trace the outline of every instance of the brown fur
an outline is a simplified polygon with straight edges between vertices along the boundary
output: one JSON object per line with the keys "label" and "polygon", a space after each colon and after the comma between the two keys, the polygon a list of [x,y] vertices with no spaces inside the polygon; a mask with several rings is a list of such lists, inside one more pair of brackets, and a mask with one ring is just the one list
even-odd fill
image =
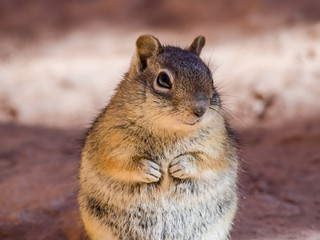
{"label": "brown fur", "polygon": [[[82,152],[79,201],[84,224],[91,239],[103,240],[110,236],[114,239],[152,239],[156,240],[169,239],[210,239],[221,240],[227,238],[237,206],[236,186],[237,172],[237,149],[235,140],[221,112],[220,99],[213,85],[212,74],[199,57],[205,42],[204,36],[196,38],[187,50],[168,46],[164,48],[154,36],[142,35],[136,42],[137,49],[129,70],[117,88],[115,94],[106,108],[100,115],[90,129]],[[181,219],[189,220],[189,225],[184,223]]]}

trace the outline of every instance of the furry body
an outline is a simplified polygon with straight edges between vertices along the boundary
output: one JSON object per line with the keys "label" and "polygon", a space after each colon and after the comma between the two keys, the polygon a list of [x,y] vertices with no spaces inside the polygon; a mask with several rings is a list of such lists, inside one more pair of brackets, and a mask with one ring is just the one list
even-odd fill
{"label": "furry body", "polygon": [[[82,153],[80,176],[80,186],[79,201],[82,218],[89,237],[93,240],[141,240],[145,239],[160,240],[199,240],[227,240],[237,206],[236,184],[237,176],[237,151],[235,141],[219,109],[219,104],[212,104],[198,123],[181,125],[175,122],[175,116],[181,115],[179,119],[193,121],[194,117],[185,111],[187,104],[181,105],[184,110],[175,109],[178,103],[170,104],[175,101],[177,94],[158,96],[144,78],[156,79],[158,68],[167,66],[166,54],[175,60],[169,64],[172,72],[182,71],[192,76],[199,74],[198,79],[204,78],[200,73],[208,74],[207,69],[200,60],[185,51],[168,47],[153,62],[148,58],[148,67],[137,77],[137,70],[135,61],[116,91],[109,104],[90,129]],[[180,98],[191,104],[191,100],[179,90]],[[185,92],[191,92],[187,83]],[[199,88],[207,83],[205,79]],[[197,89],[197,85],[193,84],[193,89]],[[212,95],[211,88],[208,95]],[[176,63],[178,70],[174,69]],[[213,97],[218,101],[218,96]],[[179,84],[177,79],[175,85]]]}

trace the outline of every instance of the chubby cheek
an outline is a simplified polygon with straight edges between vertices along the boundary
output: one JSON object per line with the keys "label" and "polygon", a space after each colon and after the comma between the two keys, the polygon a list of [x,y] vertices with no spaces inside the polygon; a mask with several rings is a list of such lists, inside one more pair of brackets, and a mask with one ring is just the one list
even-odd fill
{"label": "chubby cheek", "polygon": [[160,116],[152,122],[153,127],[157,129],[162,130],[160,132],[164,131],[168,133],[171,132],[171,133],[178,132],[183,132],[187,130],[188,125],[183,124],[174,116],[167,114],[166,115],[162,115]]}

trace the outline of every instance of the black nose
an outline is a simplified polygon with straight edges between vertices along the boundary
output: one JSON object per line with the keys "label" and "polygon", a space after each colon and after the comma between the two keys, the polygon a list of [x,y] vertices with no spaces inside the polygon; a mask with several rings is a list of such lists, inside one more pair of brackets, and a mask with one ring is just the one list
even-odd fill
{"label": "black nose", "polygon": [[200,118],[201,117],[203,116],[207,109],[207,107],[202,105],[197,105],[199,106],[194,106],[193,108],[193,112],[196,116]]}
{"label": "black nose", "polygon": [[205,95],[201,94],[197,96],[196,96],[193,101],[191,105],[191,110],[195,116],[197,116],[199,118],[203,116],[207,110],[207,109],[209,105],[209,101],[206,97]]}

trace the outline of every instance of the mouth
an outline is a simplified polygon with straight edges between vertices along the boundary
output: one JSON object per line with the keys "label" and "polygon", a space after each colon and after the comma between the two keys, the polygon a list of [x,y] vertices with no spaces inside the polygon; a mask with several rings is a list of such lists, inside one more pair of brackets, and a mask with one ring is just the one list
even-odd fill
{"label": "mouth", "polygon": [[191,122],[190,122],[182,120],[179,121],[186,125],[193,126],[202,120],[200,118],[195,121]]}

